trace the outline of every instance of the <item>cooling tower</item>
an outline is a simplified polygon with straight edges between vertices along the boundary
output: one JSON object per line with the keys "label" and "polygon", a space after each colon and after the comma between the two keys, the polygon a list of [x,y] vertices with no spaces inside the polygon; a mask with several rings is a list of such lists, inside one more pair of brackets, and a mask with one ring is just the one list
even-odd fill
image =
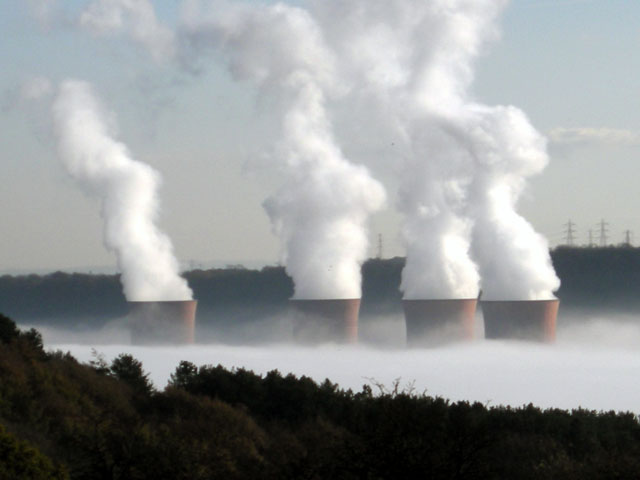
{"label": "cooling tower", "polygon": [[328,342],[347,343],[357,343],[358,337],[358,319],[360,303],[360,299],[352,299],[306,300],[290,300],[293,318],[293,332],[295,340],[304,343],[324,343]]}
{"label": "cooling tower", "polygon": [[527,301],[480,301],[484,319],[485,331],[485,339],[515,339],[548,342],[556,341],[556,322],[559,305],[559,299],[551,300]]}
{"label": "cooling tower", "polygon": [[183,301],[133,302],[128,302],[130,309],[129,315],[132,343],[137,345],[144,344],[189,344],[194,343],[195,317],[197,304],[196,300]]}
{"label": "cooling tower", "polygon": [[470,299],[447,299],[425,300],[403,300],[403,306],[405,317],[406,327],[407,345],[411,347],[432,345],[454,341],[471,340],[474,335],[474,320],[477,302],[476,298]]}

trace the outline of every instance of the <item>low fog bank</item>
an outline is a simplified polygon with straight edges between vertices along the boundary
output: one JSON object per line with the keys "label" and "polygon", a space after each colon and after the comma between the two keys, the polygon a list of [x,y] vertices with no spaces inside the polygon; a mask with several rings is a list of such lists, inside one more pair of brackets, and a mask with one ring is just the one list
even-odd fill
{"label": "low fog bank", "polygon": [[640,314],[613,313],[591,314],[587,312],[572,312],[559,315],[557,329],[557,346],[561,347],[568,346],[582,347],[591,349],[600,349],[607,348],[636,350],[640,353]]}
{"label": "low fog bank", "polygon": [[[197,313],[195,339],[198,344],[219,344],[247,346],[294,343],[293,332],[293,312],[284,310],[265,315],[258,315],[254,312],[253,317],[248,317],[243,310],[239,311],[228,310],[223,314]],[[21,329],[35,328],[41,332],[46,343],[51,344],[66,343],[95,345],[130,344],[129,320],[126,316],[107,322],[103,322],[104,326],[98,328],[92,319],[80,320],[67,328],[61,328],[50,325],[45,320],[35,323],[18,322]],[[360,343],[385,348],[403,348],[405,344],[405,321],[401,313],[360,316],[359,335]],[[479,338],[483,335],[481,321],[476,332]]]}
{"label": "low fog bank", "polygon": [[[244,310],[228,310],[223,313],[197,312],[195,338],[197,344],[220,344],[242,346],[256,346],[294,343],[291,311],[277,309],[267,314],[248,316]],[[557,325],[557,344],[571,346],[629,348],[640,348],[640,314],[630,314],[617,312],[599,313],[583,310],[566,310],[560,309]],[[20,329],[35,328],[41,332],[47,344],[124,345],[131,344],[127,316],[96,324],[92,319],[78,320],[66,328],[55,327],[45,321],[37,322],[19,322]],[[359,328],[359,341],[361,345],[385,349],[405,349],[406,339],[405,320],[402,312],[385,312],[378,314],[370,313],[360,315]],[[476,312],[475,327],[475,339],[484,338],[483,318],[480,309]]]}
{"label": "low fog bank", "polygon": [[[389,390],[398,378],[402,387],[454,400],[475,400],[491,405],[505,405],[518,406],[530,403],[543,407],[578,408],[640,412],[640,351],[606,348],[594,350],[565,345],[548,346],[513,342],[480,341],[470,344],[462,344],[426,350],[383,350],[366,347],[327,346],[319,348],[307,348],[287,346],[259,347],[241,347],[217,345],[182,347],[142,347],[126,345],[99,346],[96,351],[108,361],[124,351],[142,361],[156,387],[163,388],[180,360],[187,360],[199,365],[220,364],[228,368],[241,367],[263,374],[273,369],[311,377],[318,382],[328,378],[345,388],[360,390],[363,384],[384,384]],[[86,362],[96,358],[94,348],[87,345],[49,344],[49,348],[69,351],[81,361]]]}
{"label": "low fog bank", "polygon": [[[161,346],[151,347],[132,346],[124,329],[116,322],[100,333],[70,334],[64,332],[42,329],[46,347],[70,352],[83,363],[95,359],[96,352],[109,361],[125,351],[142,361],[157,388],[163,388],[180,361],[187,360],[197,365],[220,364],[228,368],[245,368],[263,374],[275,368],[282,372],[308,376],[319,382],[327,378],[345,388],[360,390],[363,384],[386,386],[390,390],[398,379],[402,388],[412,388],[416,392],[458,400],[478,401],[492,405],[518,406],[530,403],[542,407],[579,408],[640,412],[640,328],[635,317],[618,315],[598,317],[563,316],[558,329],[558,340],[555,346],[512,341],[489,341],[480,339],[473,342],[445,345],[428,349],[407,349],[403,346],[404,324],[400,316],[370,318],[362,324],[360,346],[325,345],[320,347],[300,347],[287,342],[244,346],[214,343],[180,347]],[[287,330],[285,319],[278,319],[283,332]],[[481,339],[482,321],[479,316],[479,334]]]}

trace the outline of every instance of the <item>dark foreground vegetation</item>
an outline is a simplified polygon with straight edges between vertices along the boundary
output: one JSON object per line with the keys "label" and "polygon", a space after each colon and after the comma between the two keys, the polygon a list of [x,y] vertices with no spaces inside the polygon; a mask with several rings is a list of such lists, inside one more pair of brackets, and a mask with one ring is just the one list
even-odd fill
{"label": "dark foreground vegetation", "polygon": [[[19,322],[69,328],[99,328],[114,319],[127,315],[127,305],[122,293],[119,277],[115,275],[91,275],[56,272],[48,275],[0,276],[0,310],[13,317]],[[211,328],[224,337],[225,329],[248,325],[280,316],[287,310],[287,302],[293,293],[293,283],[282,267],[267,267],[259,271],[240,268],[190,271],[184,274],[198,301],[198,327]],[[560,247],[551,252],[554,265],[562,282],[558,295],[563,312],[583,309],[640,313],[640,297],[637,293],[640,282],[640,248],[624,247],[590,248],[576,248]],[[402,309],[399,287],[404,258],[370,260],[363,265],[363,293],[360,318],[362,322],[377,315],[400,314]]]}
{"label": "dark foreground vegetation", "polygon": [[630,413],[542,410],[530,405],[522,408],[490,407],[477,403],[453,402],[409,391],[374,392],[366,385],[359,393],[341,390],[328,380],[319,385],[308,378],[271,372],[263,377],[248,371],[180,362],[165,389],[155,390],[138,360],[124,353],[107,365],[98,355],[89,365],[78,363],[69,353],[44,351],[38,331],[20,332],[9,318],[0,315],[0,479],[407,479],[418,478],[443,479],[625,479],[640,478],[640,425],[636,416]]}

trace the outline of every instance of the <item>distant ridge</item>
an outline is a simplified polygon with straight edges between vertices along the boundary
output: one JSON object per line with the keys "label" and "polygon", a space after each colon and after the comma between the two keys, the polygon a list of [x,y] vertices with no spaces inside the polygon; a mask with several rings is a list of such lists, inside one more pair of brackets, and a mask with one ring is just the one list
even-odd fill
{"label": "distant ridge", "polygon": [[[22,322],[77,325],[79,321],[98,327],[127,313],[127,307],[117,275],[55,272],[44,275],[0,275],[0,311]],[[562,282],[557,295],[561,300],[561,312],[570,309],[611,310],[640,313],[640,247],[558,247],[551,252],[553,263]],[[210,322],[218,328],[221,322],[233,322],[235,326],[265,319],[285,312],[293,292],[293,284],[283,267],[267,266],[258,270],[237,266],[233,268],[198,269],[183,273],[198,300],[199,324]],[[371,259],[363,265],[363,291],[361,313],[363,320],[372,315],[400,314],[402,310],[399,287],[404,258],[396,257],[389,259]]]}

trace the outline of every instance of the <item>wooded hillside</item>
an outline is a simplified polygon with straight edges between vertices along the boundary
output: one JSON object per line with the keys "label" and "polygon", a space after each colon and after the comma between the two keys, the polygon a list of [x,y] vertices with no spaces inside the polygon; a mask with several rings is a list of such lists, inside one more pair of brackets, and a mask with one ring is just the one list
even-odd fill
{"label": "wooded hillside", "polygon": [[610,412],[542,410],[531,405],[515,408],[456,402],[387,386],[390,391],[373,392],[367,385],[358,392],[342,390],[328,380],[319,385],[309,379],[273,371],[263,376],[242,369],[230,371],[220,366],[197,366],[185,361],[177,365],[168,386],[152,386],[140,362],[124,353],[108,364],[98,357],[89,364],[80,364],[66,352],[44,352],[38,331],[20,332],[10,319],[0,314],[0,478],[23,479],[309,479],[508,479],[603,479],[640,477],[640,425],[635,414]]}

